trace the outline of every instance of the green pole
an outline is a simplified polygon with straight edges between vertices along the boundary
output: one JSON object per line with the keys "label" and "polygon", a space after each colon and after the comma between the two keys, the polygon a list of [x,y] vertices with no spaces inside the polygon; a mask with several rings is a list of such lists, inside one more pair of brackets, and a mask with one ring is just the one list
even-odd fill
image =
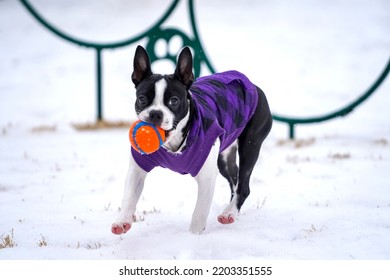
{"label": "green pole", "polygon": [[102,49],[98,48],[96,48],[96,71],[97,77],[96,75],[97,99],[97,119],[98,121],[102,121],[103,119],[102,100],[102,68],[101,53]]}

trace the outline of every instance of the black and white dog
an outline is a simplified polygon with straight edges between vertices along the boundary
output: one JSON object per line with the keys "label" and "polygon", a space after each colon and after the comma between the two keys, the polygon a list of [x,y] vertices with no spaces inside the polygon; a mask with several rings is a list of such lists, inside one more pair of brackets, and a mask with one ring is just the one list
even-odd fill
{"label": "black and white dog", "polygon": [[[148,53],[139,45],[135,53],[132,80],[135,85],[137,97],[135,107],[139,119],[160,127],[166,131],[166,139],[162,147],[156,152],[146,155],[132,150],[122,205],[120,213],[111,230],[115,234],[124,234],[131,228],[137,203],[143,190],[145,177],[156,166],[164,167],[183,174],[191,174],[198,183],[198,196],[190,227],[191,232],[199,234],[204,230],[212,201],[216,177],[219,171],[229,181],[231,192],[231,202],[217,219],[222,224],[233,223],[249,193],[249,181],[263,142],[271,129],[272,118],[266,98],[262,90],[253,84],[241,73],[232,71],[211,75],[194,80],[192,69],[192,54],[187,46],[180,53],[174,74],[170,75],[152,74]],[[237,150],[239,155],[238,166],[236,160]]]}

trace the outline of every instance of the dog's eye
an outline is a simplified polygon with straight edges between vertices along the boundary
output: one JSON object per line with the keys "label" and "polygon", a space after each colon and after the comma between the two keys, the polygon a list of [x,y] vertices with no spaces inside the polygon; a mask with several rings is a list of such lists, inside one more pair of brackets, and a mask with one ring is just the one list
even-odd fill
{"label": "dog's eye", "polygon": [[148,101],[146,96],[142,95],[140,95],[139,97],[138,95],[137,101],[138,105],[143,107],[147,105]]}
{"label": "dog's eye", "polygon": [[174,96],[175,97],[171,97],[169,100],[168,104],[171,108],[176,109],[179,107],[180,103],[180,99],[178,97]]}

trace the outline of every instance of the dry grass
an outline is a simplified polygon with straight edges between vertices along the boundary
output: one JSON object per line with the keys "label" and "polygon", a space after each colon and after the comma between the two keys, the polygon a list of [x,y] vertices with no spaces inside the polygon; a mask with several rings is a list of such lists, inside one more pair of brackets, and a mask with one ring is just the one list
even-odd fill
{"label": "dry grass", "polygon": [[329,158],[337,160],[342,160],[349,159],[351,158],[351,154],[349,153],[332,153],[334,154],[329,154]]}
{"label": "dry grass", "polygon": [[38,246],[41,247],[46,247],[47,245],[47,243],[45,238],[41,233],[41,240],[38,242]]}
{"label": "dry grass", "polygon": [[288,157],[287,155],[286,161],[290,163],[296,164],[302,162],[310,162],[311,160],[311,158],[307,156],[305,157],[301,157],[297,155],[292,155],[294,156],[289,155]]}
{"label": "dry grass", "polygon": [[278,146],[293,145],[294,148],[301,148],[313,145],[314,143],[315,145],[316,139],[314,138],[309,138],[307,139],[281,139],[277,141],[277,144]]}
{"label": "dry grass", "polygon": [[381,138],[376,140],[373,142],[377,145],[383,146],[387,146],[389,143],[389,141],[388,140],[384,138]]}
{"label": "dry grass", "polygon": [[104,211],[109,211],[110,210],[111,202],[109,202],[107,206],[106,204],[104,207]]}
{"label": "dry grass", "polygon": [[72,125],[76,130],[81,131],[86,131],[97,130],[106,129],[125,128],[129,128],[131,123],[129,120],[129,122],[125,121],[114,121],[116,122],[110,121],[106,121],[102,120],[104,121],[99,121],[87,123],[77,124],[72,124]]}
{"label": "dry grass", "polygon": [[325,229],[327,229],[327,227],[325,226],[321,226],[321,228],[318,228],[316,227],[312,224],[309,229],[303,229],[303,230],[305,233],[305,238],[308,238],[310,235],[321,232]]}
{"label": "dry grass", "polygon": [[55,132],[57,129],[58,128],[54,125],[50,126],[48,125],[44,125],[40,126],[37,126],[32,128],[31,131],[33,133],[38,133]]}
{"label": "dry grass", "polygon": [[103,244],[100,242],[92,242],[84,244],[79,241],[78,241],[76,245],[68,244],[67,245],[68,248],[73,248],[77,249],[84,248],[90,250],[96,250],[108,245]]}
{"label": "dry grass", "polygon": [[160,213],[160,210],[159,210],[154,207],[150,210],[143,210],[141,215],[140,213],[137,215],[133,215],[133,221],[136,222],[143,222],[145,220],[145,216],[152,214]]}
{"label": "dry grass", "polygon": [[13,128],[13,124],[12,123],[8,123],[8,124],[4,126],[1,128],[1,132],[0,135],[5,136],[8,134],[9,130],[11,130]]}
{"label": "dry grass", "polygon": [[14,241],[14,230],[12,229],[10,233],[11,234],[6,235],[4,234],[1,236],[0,249],[9,248],[11,248],[17,246],[17,245]]}
{"label": "dry grass", "polygon": [[262,209],[264,206],[267,200],[267,196],[265,196],[262,202],[263,203],[258,202],[256,208],[257,209]]}
{"label": "dry grass", "polygon": [[93,250],[100,249],[103,245],[99,242],[93,242],[95,243],[88,244],[84,247],[91,250]]}

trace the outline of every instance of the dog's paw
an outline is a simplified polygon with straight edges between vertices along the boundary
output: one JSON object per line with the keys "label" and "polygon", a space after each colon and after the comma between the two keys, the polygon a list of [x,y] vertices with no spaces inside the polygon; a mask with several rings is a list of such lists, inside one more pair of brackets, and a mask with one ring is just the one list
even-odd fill
{"label": "dog's paw", "polygon": [[129,223],[114,223],[111,228],[111,232],[114,234],[119,235],[126,233],[131,228],[131,224]]}
{"label": "dog's paw", "polygon": [[217,217],[219,223],[220,222],[222,224],[229,224],[234,223],[235,219],[234,215],[232,214],[222,214]]}

